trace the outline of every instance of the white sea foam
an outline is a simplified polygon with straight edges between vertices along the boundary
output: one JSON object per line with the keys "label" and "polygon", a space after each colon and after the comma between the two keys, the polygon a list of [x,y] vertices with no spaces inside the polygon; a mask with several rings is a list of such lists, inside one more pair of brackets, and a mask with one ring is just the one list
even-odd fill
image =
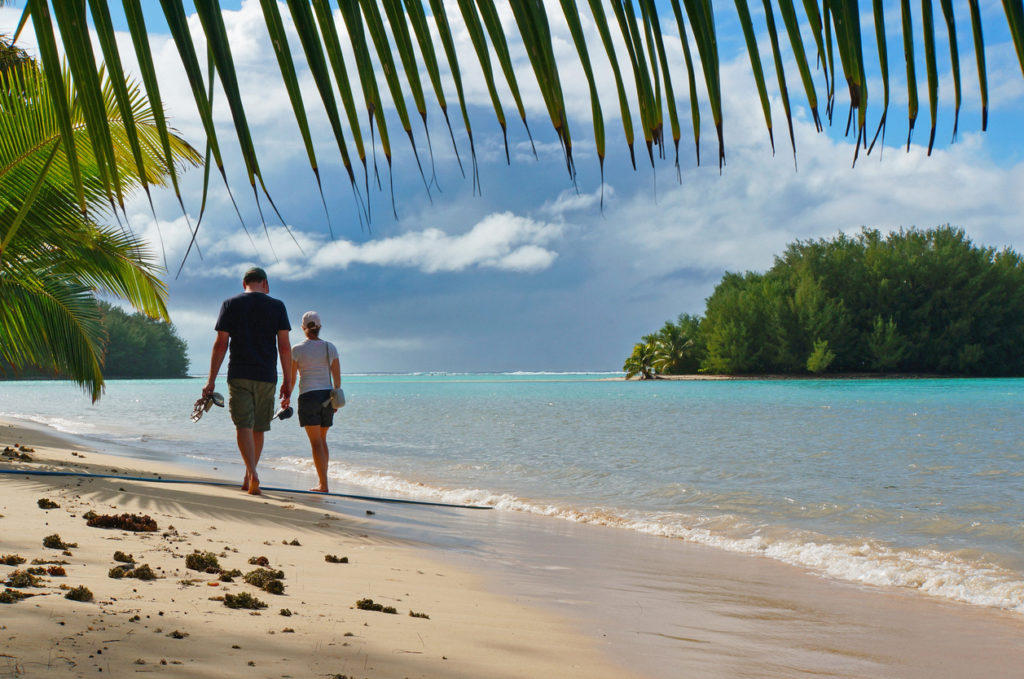
{"label": "white sea foam", "polygon": [[625,373],[621,371],[512,371],[498,374],[509,376],[623,376]]}
{"label": "white sea foam", "polygon": [[[896,549],[875,540],[842,542],[805,531],[766,531],[731,517],[690,516],[674,513],[623,512],[614,508],[594,507],[581,508],[533,501],[508,494],[473,488],[443,488],[409,480],[382,470],[354,469],[339,463],[330,463],[330,475],[339,482],[370,488],[383,494],[454,504],[486,505],[499,510],[521,512],[557,518],[574,522],[623,528],[661,537],[680,539],[729,551],[772,558],[828,577],[875,586],[909,588],[931,596],[970,604],[996,607],[1024,615],[1024,583],[1019,574],[983,561],[962,558],[953,554],[927,549]],[[310,458],[286,457],[275,461],[291,469],[312,470]]]}
{"label": "white sea foam", "polygon": [[92,423],[78,419],[11,412],[0,412],[0,417],[3,417],[30,422],[46,426],[62,433],[80,435],[94,434],[102,430]]}

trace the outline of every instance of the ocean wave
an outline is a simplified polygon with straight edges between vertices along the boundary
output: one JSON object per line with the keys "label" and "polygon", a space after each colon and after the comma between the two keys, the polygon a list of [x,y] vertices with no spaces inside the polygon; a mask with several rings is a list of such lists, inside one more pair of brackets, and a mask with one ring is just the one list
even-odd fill
{"label": "ocean wave", "polygon": [[501,375],[516,376],[570,376],[579,375],[588,376],[592,375],[609,376],[623,376],[625,373],[621,371],[521,371],[512,371],[497,373]]}
{"label": "ocean wave", "polygon": [[[927,595],[964,603],[998,608],[1024,615],[1024,580],[1019,573],[976,558],[969,558],[932,549],[897,549],[877,540],[840,540],[807,531],[756,526],[730,515],[716,516],[645,512],[606,507],[575,507],[526,499],[511,494],[472,488],[444,488],[406,479],[387,471],[350,468],[332,461],[329,470],[331,477],[340,482],[373,489],[378,492],[437,502],[491,506],[496,510],[528,513],[581,523],[622,528],[660,537],[682,540],[734,552],[767,557],[836,579],[874,586],[912,589]],[[313,467],[310,458],[286,457],[275,460],[293,470],[311,471]]]}
{"label": "ocean wave", "polygon": [[0,417],[2,417],[39,424],[62,433],[78,435],[85,435],[92,434],[102,431],[98,426],[82,420],[55,416],[46,416],[13,412],[0,412]]}

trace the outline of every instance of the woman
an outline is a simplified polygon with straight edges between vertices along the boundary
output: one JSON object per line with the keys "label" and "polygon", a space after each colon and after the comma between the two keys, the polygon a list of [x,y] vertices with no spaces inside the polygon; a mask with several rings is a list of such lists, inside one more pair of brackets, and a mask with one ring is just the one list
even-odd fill
{"label": "woman", "polygon": [[319,478],[319,486],[309,490],[317,492],[328,492],[327,471],[329,455],[326,439],[327,433],[332,424],[335,410],[329,402],[331,389],[340,387],[340,365],[337,349],[332,343],[319,339],[321,320],[317,311],[307,311],[302,318],[302,329],[306,337],[304,341],[292,347],[291,374],[291,384],[296,384],[296,374],[298,374],[298,406],[299,424],[305,429],[311,445],[314,464]]}

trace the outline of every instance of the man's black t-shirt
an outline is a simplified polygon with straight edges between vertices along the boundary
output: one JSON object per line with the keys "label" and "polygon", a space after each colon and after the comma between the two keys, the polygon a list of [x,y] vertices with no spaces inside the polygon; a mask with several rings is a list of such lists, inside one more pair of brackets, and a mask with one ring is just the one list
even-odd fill
{"label": "man's black t-shirt", "polygon": [[284,303],[261,292],[245,292],[223,301],[215,328],[230,334],[229,349],[228,379],[238,378],[277,383],[277,333],[281,330],[291,330]]}

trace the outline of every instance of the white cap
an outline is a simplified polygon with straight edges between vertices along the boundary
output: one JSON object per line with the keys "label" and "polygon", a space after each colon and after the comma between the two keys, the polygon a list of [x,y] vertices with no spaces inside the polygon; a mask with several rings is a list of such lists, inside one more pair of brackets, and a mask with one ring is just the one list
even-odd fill
{"label": "white cap", "polygon": [[306,311],[302,317],[302,329],[313,328],[320,328],[322,324],[319,314],[315,311]]}

